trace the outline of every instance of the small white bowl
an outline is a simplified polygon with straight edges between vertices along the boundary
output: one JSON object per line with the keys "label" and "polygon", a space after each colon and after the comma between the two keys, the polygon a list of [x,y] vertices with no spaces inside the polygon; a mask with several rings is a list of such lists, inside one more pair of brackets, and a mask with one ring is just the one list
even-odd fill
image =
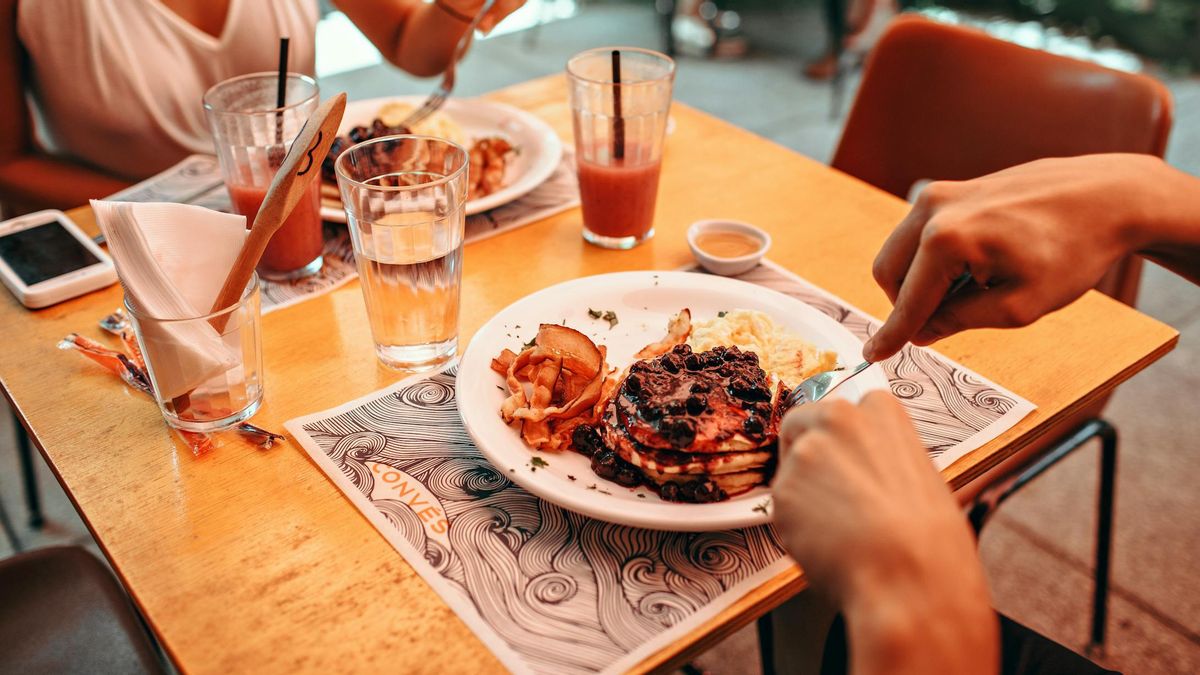
{"label": "small white bowl", "polygon": [[[737,276],[757,266],[771,245],[771,236],[765,231],[744,221],[718,220],[701,220],[692,224],[687,231],[687,241],[693,255],[703,268],[713,273],[724,276]],[[715,231],[733,232],[745,235],[759,242],[760,246],[752,253],[737,257],[728,258],[714,256],[703,250],[697,245],[696,240],[700,234]]]}

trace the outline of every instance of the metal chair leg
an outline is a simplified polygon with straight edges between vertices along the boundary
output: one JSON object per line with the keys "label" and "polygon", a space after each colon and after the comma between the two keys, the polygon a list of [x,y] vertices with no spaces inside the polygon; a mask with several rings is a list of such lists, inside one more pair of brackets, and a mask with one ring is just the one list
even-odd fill
{"label": "metal chair leg", "polygon": [[23,478],[24,490],[29,516],[29,526],[34,529],[40,529],[45,524],[40,503],[40,496],[33,459],[32,445],[26,431],[14,411],[13,416],[17,437],[18,455]]}
{"label": "metal chair leg", "polygon": [[768,612],[759,618],[756,625],[759,647],[760,662],[762,675],[775,675],[775,667],[774,638],[772,614]]}
{"label": "metal chair leg", "polygon": [[1024,486],[1076,449],[1095,438],[1101,441],[1100,471],[1091,630],[1090,642],[1087,651],[1091,653],[1102,649],[1105,640],[1111,568],[1112,535],[1115,500],[1115,483],[1117,463],[1118,436],[1115,428],[1105,420],[1095,418],[1085,423],[1070,436],[1024,471],[990,503],[982,500],[974,505],[967,517],[978,535],[988,518],[996,508]]}
{"label": "metal chair leg", "polygon": [[18,553],[23,550],[20,540],[6,510],[2,500],[0,500],[0,529],[2,529],[9,540],[13,551]]}
{"label": "metal chair leg", "polygon": [[1115,428],[1105,423],[1098,433],[1102,443],[1100,467],[1096,548],[1095,555],[1094,586],[1090,650],[1102,650],[1105,640],[1111,567],[1112,535],[1115,503],[1115,483],[1117,463],[1117,434]]}

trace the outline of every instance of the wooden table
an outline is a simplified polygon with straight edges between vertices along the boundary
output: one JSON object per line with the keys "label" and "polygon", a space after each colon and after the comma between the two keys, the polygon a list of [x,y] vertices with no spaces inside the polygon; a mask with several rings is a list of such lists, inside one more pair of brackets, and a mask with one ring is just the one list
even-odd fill
{"label": "wooden table", "polygon": [[[256,672],[331,671],[495,672],[499,662],[294,444],[263,451],[229,436],[216,451],[197,459],[168,432],[154,404],[78,354],[55,350],[56,341],[73,330],[96,337],[96,320],[121,304],[116,286],[44,310],[27,312],[8,293],[0,293],[0,322],[4,337],[0,360],[4,389],[32,437],[174,661],[185,671],[207,673],[252,670]],[[694,219],[724,217],[755,222],[775,237],[771,258],[877,317],[891,308],[869,274],[874,253],[907,209],[902,201],[734,126],[677,103],[673,111],[678,127],[667,143],[656,222],[657,238],[630,252],[602,251],[582,243],[578,209],[465,248],[462,330],[463,344],[483,322],[512,301],[559,281],[614,270],[675,269],[690,261],[683,232]],[[1065,309],[1019,331],[975,331],[943,342],[938,350],[1035,402],[1039,409],[1005,434],[944,470],[946,480],[958,487],[1035,439],[1051,422],[1093,399],[1169,351],[1178,337],[1174,330],[1094,292]],[[263,317],[266,400],[254,423],[276,431],[290,418],[332,407],[393,383],[400,377],[377,366],[360,290],[354,282],[337,291]],[[802,574],[794,568],[753,591],[711,622],[643,663],[646,670],[679,664],[802,589]],[[489,98],[525,108],[547,120],[569,141],[571,131],[564,81],[553,76],[499,91]],[[96,231],[89,209],[70,214],[87,230]]]}

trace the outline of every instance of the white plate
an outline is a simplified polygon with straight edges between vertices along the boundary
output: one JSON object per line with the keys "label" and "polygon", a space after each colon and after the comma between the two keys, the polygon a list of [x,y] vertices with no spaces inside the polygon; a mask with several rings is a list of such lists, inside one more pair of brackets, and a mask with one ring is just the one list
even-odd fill
{"label": "white plate", "polygon": [[[765,311],[779,324],[824,349],[836,350],[843,365],[860,362],[862,343],[840,324],[801,301],[753,284],[717,276],[683,272],[624,272],[582,278],[552,286],[519,300],[496,315],[474,335],[460,362],[456,388],[457,404],[466,429],[483,454],[504,475],[538,497],[575,512],[606,521],[661,530],[704,531],[753,526],[771,521],[768,509],[761,508],[770,492],[763,486],[726,501],[709,504],[668,503],[646,488],[628,489],[594,475],[588,458],[572,451],[533,453],[501,418],[498,410],[505,397],[503,378],[489,369],[490,360],[506,347],[516,351],[536,334],[539,323],[563,322],[607,346],[609,362],[619,368],[629,364],[636,350],[665,336],[667,320],[685,306],[696,320],[710,319],[722,310],[749,309]],[[873,367],[837,390],[835,394],[857,401],[866,391],[888,387],[885,377]],[[587,309],[616,311],[619,322],[611,331],[607,322],[589,318]],[[536,454],[550,465],[534,470],[530,462]]]}
{"label": "white plate", "polygon": [[[445,103],[442,111],[461,127],[469,140],[495,135],[505,137],[517,151],[510,156],[502,188],[492,194],[466,202],[467,215],[479,213],[507,203],[523,196],[549,178],[560,162],[563,150],[561,141],[551,127],[536,116],[508,105],[476,99],[460,99],[452,98]],[[369,126],[378,115],[378,111],[387,103],[398,102],[419,106],[424,102],[424,96],[405,96],[362,100],[348,103],[338,133],[345,136],[354,126]],[[321,210],[323,220],[346,223],[344,209],[327,205],[323,199]]]}

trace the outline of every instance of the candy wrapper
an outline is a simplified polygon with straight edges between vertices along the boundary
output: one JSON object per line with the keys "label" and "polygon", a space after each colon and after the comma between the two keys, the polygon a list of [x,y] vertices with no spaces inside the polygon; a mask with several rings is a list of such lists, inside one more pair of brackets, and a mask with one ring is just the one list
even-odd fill
{"label": "candy wrapper", "polygon": [[[120,338],[128,353],[112,349],[76,333],[71,333],[58,343],[59,349],[76,351],[118,376],[131,388],[148,395],[153,395],[151,382],[136,338],[123,320],[123,314],[119,310],[101,321],[102,327]],[[219,445],[219,441],[211,434],[174,429],[197,457],[206,454]],[[259,445],[263,449],[270,449],[276,441],[282,441],[286,438],[248,423],[242,423],[233,429]]]}

